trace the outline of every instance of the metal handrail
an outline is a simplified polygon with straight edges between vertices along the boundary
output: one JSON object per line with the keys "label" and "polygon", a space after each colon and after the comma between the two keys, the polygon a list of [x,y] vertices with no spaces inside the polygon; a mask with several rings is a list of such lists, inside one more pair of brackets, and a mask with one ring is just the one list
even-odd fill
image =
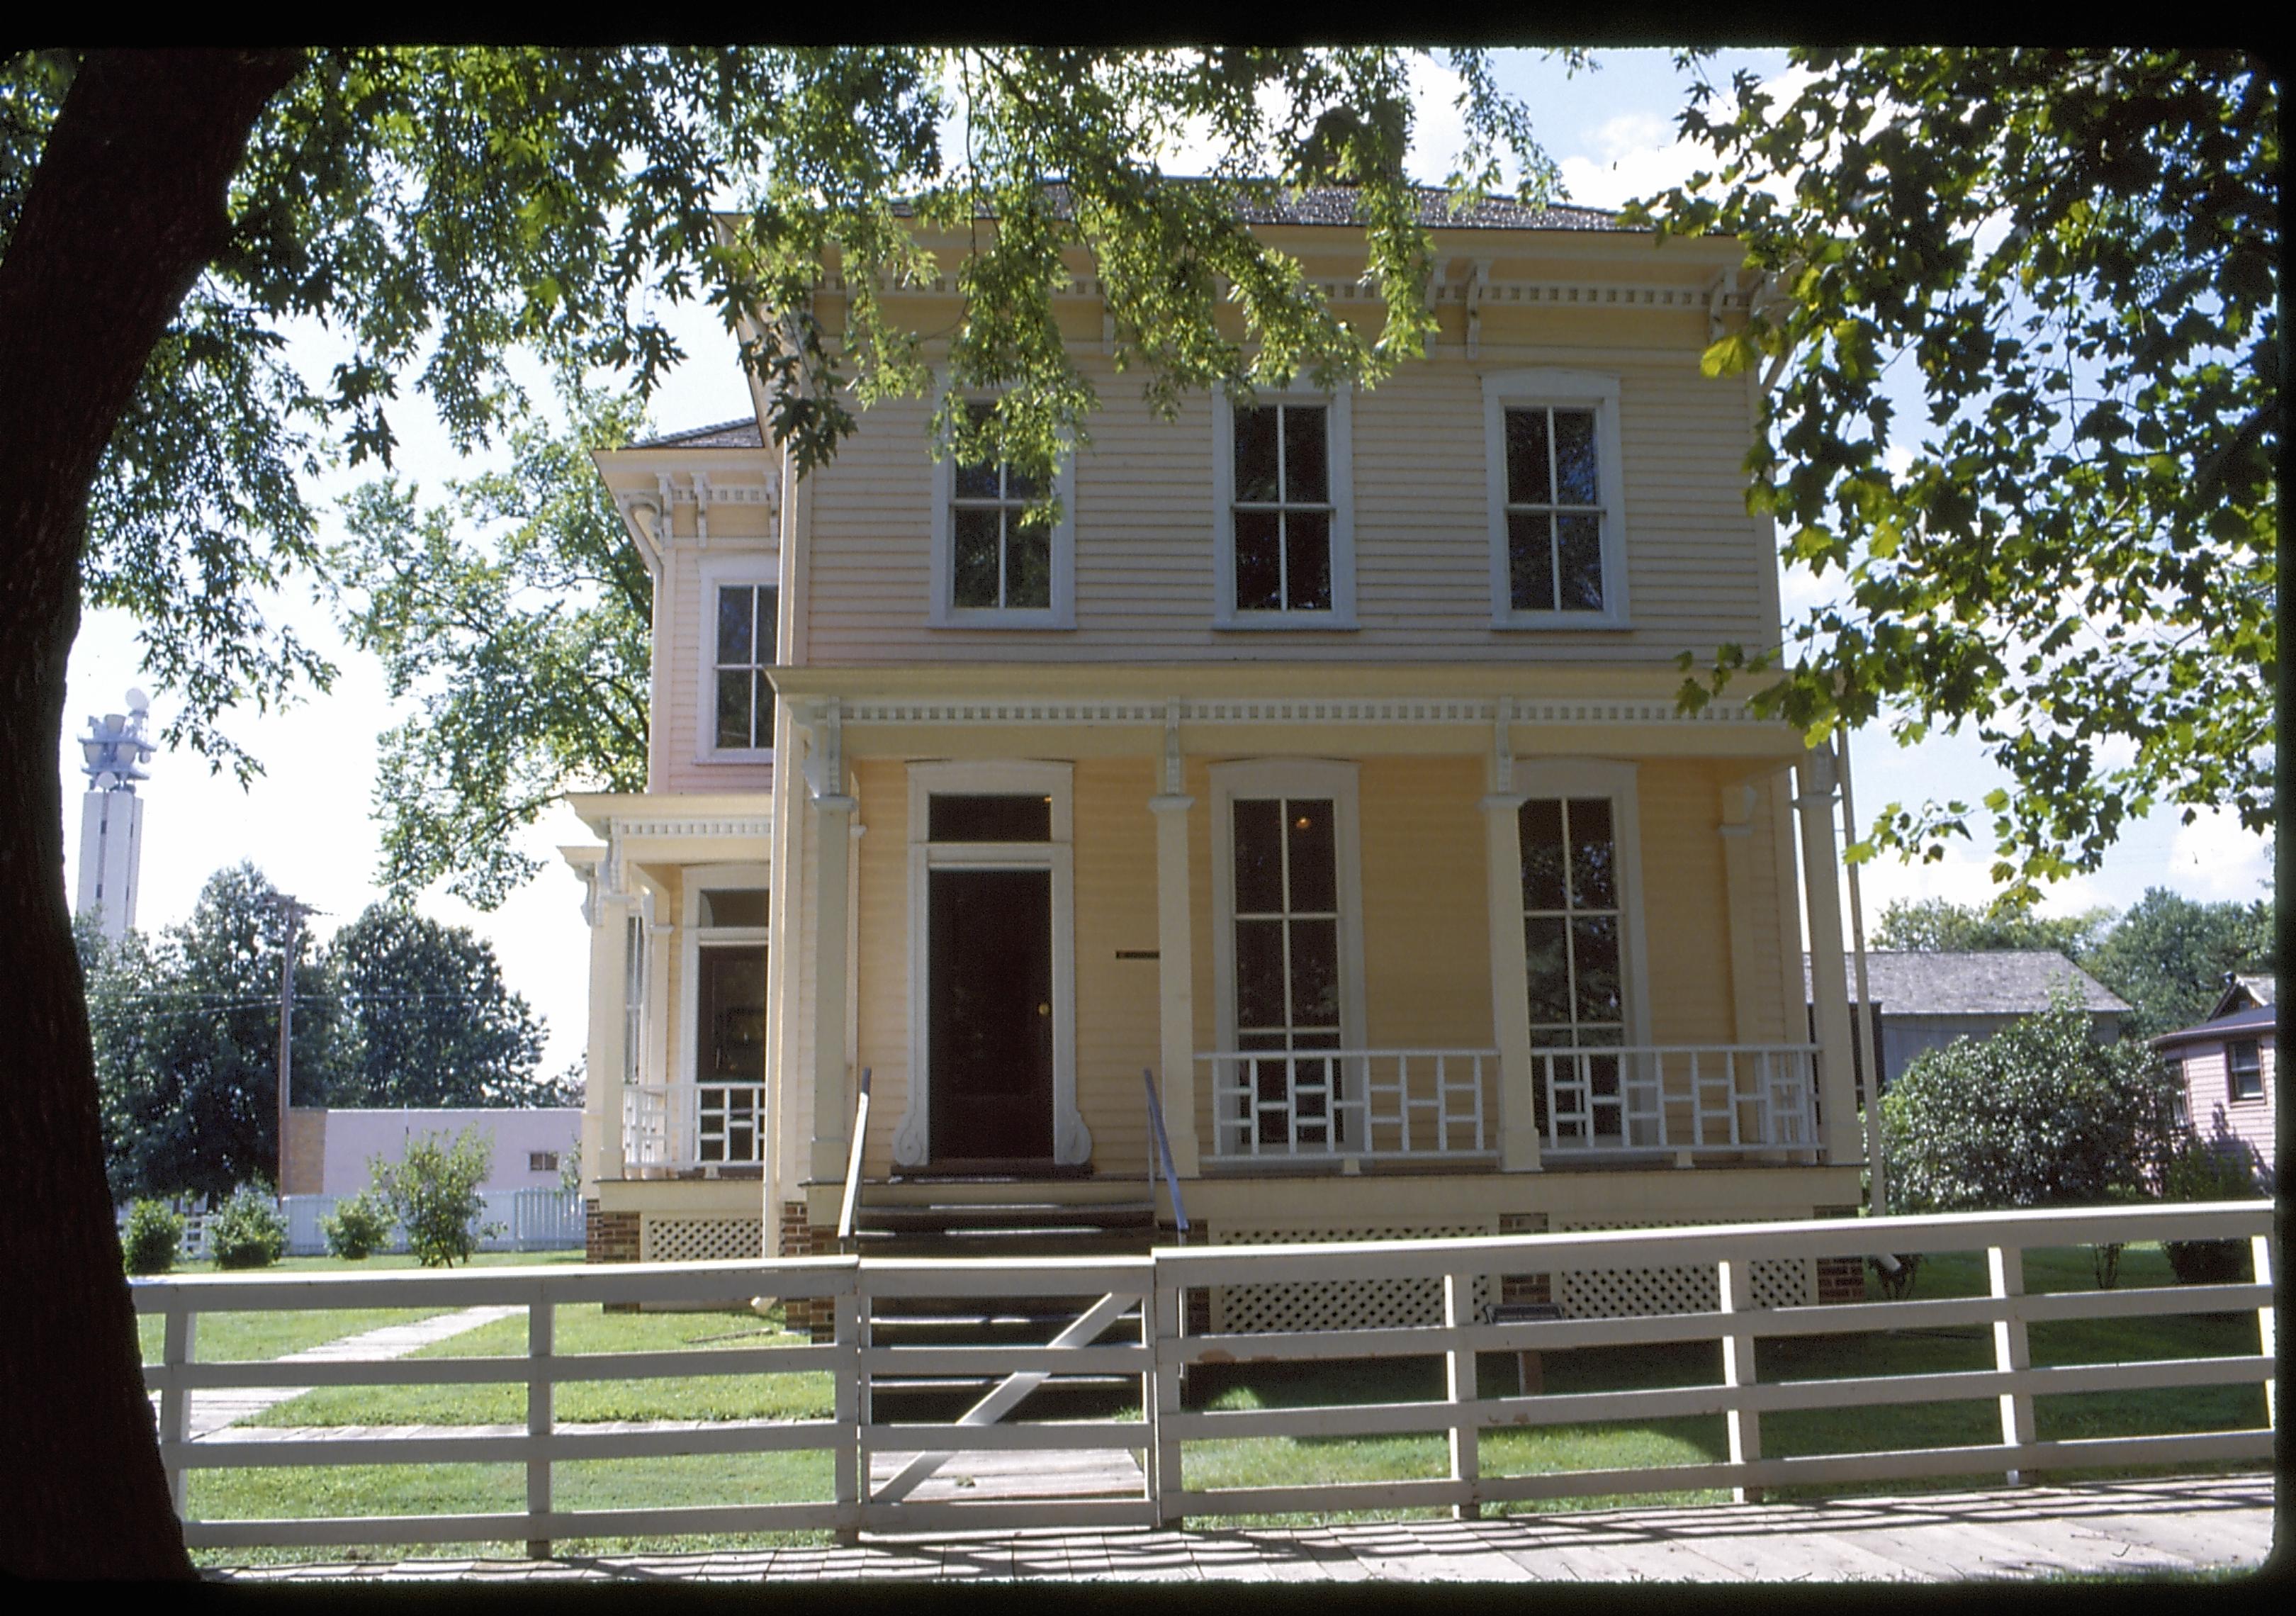
{"label": "metal handrail", "polygon": [[[1190,1226],[1185,1210],[1172,1159],[1152,1069],[1144,1066],[1143,1073],[1146,1092],[1149,1118],[1174,1212],[1177,1230],[1184,1245]],[[1153,1169],[1152,1165],[1152,1195]]]}
{"label": "metal handrail", "polygon": [[838,1230],[841,1248],[849,1249],[853,1237],[860,1180],[862,1159],[869,1112],[872,1069],[865,1068],[860,1074]]}

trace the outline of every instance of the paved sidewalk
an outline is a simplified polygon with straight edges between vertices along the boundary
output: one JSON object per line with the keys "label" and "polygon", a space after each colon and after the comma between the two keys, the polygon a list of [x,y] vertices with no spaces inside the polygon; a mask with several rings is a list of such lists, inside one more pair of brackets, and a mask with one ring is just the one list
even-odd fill
{"label": "paved sidewalk", "polygon": [[435,1560],[240,1568],[208,1573],[232,1581],[474,1579],[480,1582],[725,1580],[878,1582],[882,1580],[1328,1581],[1360,1583],[1687,1582],[1954,1582],[2103,1573],[2182,1572],[2260,1565],[2273,1547],[2274,1478],[2252,1474],[1784,1503],[1546,1513],[1474,1522],[1415,1521],[1300,1529],[940,1533],[925,1539],[873,1538],[857,1546],[797,1547],[684,1555]]}
{"label": "paved sidewalk", "polygon": [[[493,1321],[525,1312],[521,1306],[488,1306],[464,1309],[352,1334],[272,1360],[285,1363],[398,1358]],[[258,1412],[303,1394],[308,1386],[200,1390],[192,1392],[188,1433],[194,1440],[210,1436]],[[156,1417],[160,1402],[158,1392],[150,1397]]]}

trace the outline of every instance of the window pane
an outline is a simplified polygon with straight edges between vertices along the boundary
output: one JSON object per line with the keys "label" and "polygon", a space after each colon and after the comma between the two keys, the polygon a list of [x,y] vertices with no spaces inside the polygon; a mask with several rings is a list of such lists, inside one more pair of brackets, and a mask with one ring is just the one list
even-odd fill
{"label": "window pane", "polygon": [[1579,909],[1614,909],[1618,907],[1611,804],[1607,799],[1575,799],[1569,801],[1571,895],[1573,906]]}
{"label": "window pane", "polygon": [[1323,406],[1293,406],[1283,408],[1284,486],[1283,497],[1287,503],[1324,503],[1329,499],[1325,425],[1326,411]]}
{"label": "window pane", "polygon": [[993,608],[1001,604],[998,564],[1001,518],[999,511],[958,509],[955,513],[955,543],[953,557],[953,603],[960,608]]}
{"label": "window pane", "polygon": [[751,744],[751,716],[752,673],[745,668],[720,671],[718,675],[717,745],[721,748],[749,748]]}
{"label": "window pane", "polygon": [[698,1078],[702,1080],[761,1080],[764,1075],[766,951],[762,947],[709,947],[699,951],[698,1018],[700,1024]]}
{"label": "window pane", "polygon": [[1334,920],[1317,919],[1290,921],[1291,962],[1291,1024],[1295,1027],[1335,1028],[1339,1021],[1337,942],[1337,925]]}
{"label": "window pane", "polygon": [[934,842],[1046,842],[1052,839],[1050,799],[1038,794],[946,794],[936,792],[930,797],[928,809],[928,838]]}
{"label": "window pane", "polygon": [[1332,604],[1329,519],[1325,513],[1287,512],[1283,519],[1286,540],[1286,609],[1327,611]]}
{"label": "window pane", "polygon": [[1017,468],[1008,463],[1004,466],[1004,498],[1009,503],[1027,504],[1038,498],[1042,491],[1041,485],[1034,479],[1027,476]]}
{"label": "window pane", "polygon": [[750,664],[753,660],[752,628],[755,590],[748,587],[725,587],[718,592],[717,661],[720,666]]}
{"label": "window pane", "polygon": [[1550,611],[1555,608],[1555,589],[1552,536],[1552,517],[1545,513],[1514,513],[1508,515],[1511,605],[1515,611]]}
{"label": "window pane", "polygon": [[701,896],[701,924],[704,927],[765,927],[768,921],[768,892],[763,889],[705,890]]}
{"label": "window pane", "polygon": [[1559,410],[1553,412],[1558,504],[1590,505],[1600,504],[1599,483],[1594,414],[1591,411]]}
{"label": "window pane", "polygon": [[1280,519],[1275,513],[1240,512],[1234,513],[1235,558],[1235,606],[1238,611],[1279,610],[1283,604],[1280,551]]}
{"label": "window pane", "polygon": [[1051,534],[1041,521],[1022,522],[1017,510],[1008,529],[1004,605],[1009,608],[1043,609],[1050,606]]}
{"label": "window pane", "polygon": [[1278,478],[1277,439],[1279,410],[1273,406],[1247,406],[1234,410],[1234,499],[1242,503],[1275,502],[1281,497]]}
{"label": "window pane", "polygon": [[761,662],[778,663],[778,586],[761,586],[755,590],[758,602],[755,641],[762,654],[756,659]]}
{"label": "window pane", "polygon": [[1333,834],[1333,804],[1328,800],[1289,800],[1281,806],[1286,817],[1284,833],[1288,844],[1290,887],[1288,909],[1294,914],[1328,914],[1336,913],[1335,844]]}
{"label": "window pane", "polygon": [[1529,911],[1562,910],[1565,906],[1563,830],[1561,802],[1552,800],[1525,800],[1519,812],[1519,833],[1523,869],[1523,907]]}
{"label": "window pane", "polygon": [[1234,909],[1237,914],[1267,915],[1283,912],[1281,813],[1283,806],[1279,800],[1235,800],[1232,806],[1234,869]]}
{"label": "window pane", "polygon": [[[992,460],[975,462],[958,461],[955,472],[955,492],[958,498],[996,498],[999,494],[998,467]],[[993,406],[983,402],[973,402],[965,406],[969,418],[976,425],[986,422],[993,414]]]}
{"label": "window pane", "polygon": [[1545,504],[1552,502],[1548,446],[1547,413],[1541,408],[1506,411],[1507,499],[1512,503]]}
{"label": "window pane", "polygon": [[1571,1019],[1569,966],[1562,919],[1552,917],[1531,917],[1526,921],[1526,942],[1530,1021],[1535,1028],[1567,1025]]}
{"label": "window pane", "polygon": [[1556,517],[1560,540],[1560,608],[1566,611],[1603,611],[1603,605],[1599,517],[1590,513],[1566,513]]}
{"label": "window pane", "polygon": [[1571,923],[1575,977],[1575,1019],[1583,1022],[1617,1023],[1624,1020],[1620,993],[1617,921],[1614,916],[1604,915],[1575,918]]}
{"label": "window pane", "polygon": [[1282,1028],[1286,1024],[1285,1005],[1286,997],[1283,956],[1283,922],[1268,921],[1240,921],[1235,924],[1236,962],[1236,1020],[1238,1028]]}

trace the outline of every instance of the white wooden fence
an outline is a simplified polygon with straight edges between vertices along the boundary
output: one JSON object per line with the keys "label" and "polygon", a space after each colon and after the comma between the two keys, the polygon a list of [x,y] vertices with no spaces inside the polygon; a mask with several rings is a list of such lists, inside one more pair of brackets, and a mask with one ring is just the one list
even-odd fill
{"label": "white wooden fence", "polygon": [[[483,1206],[477,1221],[487,1232],[478,1243],[480,1251],[581,1250],[585,1243],[585,1215],[579,1191],[545,1185],[480,1192]],[[288,1254],[321,1255],[327,1250],[322,1224],[347,1197],[337,1195],[289,1195],[279,1202],[288,1222]],[[407,1249],[404,1228],[394,1228],[386,1250],[401,1252]]]}
{"label": "white wooden fence", "polygon": [[[1490,1502],[1694,1489],[1763,1487],[2270,1458],[2276,1415],[2271,1203],[2257,1202],[1344,1244],[1161,1248],[1146,1257],[937,1260],[831,1257],[731,1263],[153,1279],[135,1283],[137,1309],[165,1318],[163,1360],[144,1369],[160,1400],[161,1451],[182,1513],[190,1471],[227,1467],[507,1462],[525,1467],[525,1509],[492,1513],[185,1522],[195,1547],[523,1539],[537,1553],[555,1538],[800,1530],[932,1530],[970,1526],[1154,1523],[1242,1513],[1437,1506],[1469,1515]],[[238,1310],[522,1305],[529,1319],[525,1358],[202,1363],[195,1351],[201,1314]],[[276,1385],[525,1385],[525,1428],[259,1441],[229,1431],[191,1440],[188,1401],[193,1390]],[[554,1499],[554,1465],[578,1461],[808,1449],[832,1454],[830,1497],[810,1501],[627,1509],[566,1509]],[[725,1300],[758,1294],[832,1300],[835,1339],[815,1346],[586,1354],[554,1349],[557,1310],[582,1303]],[[554,1390],[571,1382],[800,1372],[833,1376],[832,1417],[585,1429],[555,1419]],[[1317,1283],[1439,1276],[1447,1300],[1439,1325],[1186,1335],[1185,1294],[1205,1286]],[[1190,1485],[1186,1444],[1225,1438],[1372,1436],[1417,1432],[1447,1439],[1448,1473],[1427,1479],[1209,1489]],[[1184,1408],[1181,1371],[1194,1365],[1432,1357],[1446,1364],[1446,1395],[1434,1400],[1222,1412]],[[1719,1278],[1718,1310],[1661,1316],[1485,1323],[1469,1304],[1478,1276],[1711,1262]],[[1723,1415],[1730,1456],[1710,1464],[1504,1476],[1482,1474],[1479,1434],[1496,1428]],[[1987,1252],[1991,1293],[1980,1297],[1786,1307],[1751,1306],[1748,1273],[1755,1261],[1972,1250]],[[1562,1395],[1479,1397],[1475,1354],[1702,1341],[1722,1344],[1722,1382]],[[1756,1378],[1755,1342],[1767,1337],[1974,1325],[1991,1328],[1996,1362],[1989,1370],[1767,1383]],[[2023,1252],[2115,1242],[2245,1239],[2257,1275],[2251,1284],[2026,1294]],[[2037,1440],[2033,1399],[2048,1394],[2244,1383],[2265,1387],[2266,1423],[2251,1429]],[[2000,1403],[2000,1441],[1948,1448],[1889,1448],[1887,1417],[1870,1421],[1877,1445],[1849,1454],[1766,1456],[1760,1419],[1768,1412],[1993,1399]],[[1130,1498],[923,1501],[909,1495],[950,1454],[1126,1449],[1144,1456],[1140,1494]],[[2034,1368],[2026,1339],[2037,1323],[2253,1310],[2259,1349],[2228,1356]],[[1078,1298],[1078,1319],[1048,1345],[910,1346],[877,1341],[881,1302],[919,1298]],[[1081,1374],[1141,1377],[1137,1417],[1007,1423],[1002,1416],[1048,1378]],[[876,1383],[927,1374],[1003,1377],[956,1423],[889,1423],[875,1409]],[[873,1455],[914,1456],[871,1485]]]}

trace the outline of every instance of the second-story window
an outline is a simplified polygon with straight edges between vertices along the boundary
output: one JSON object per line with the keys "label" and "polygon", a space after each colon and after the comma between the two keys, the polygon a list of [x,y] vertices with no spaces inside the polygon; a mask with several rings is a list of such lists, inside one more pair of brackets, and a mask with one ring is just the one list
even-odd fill
{"label": "second-story window", "polygon": [[1627,627],[1626,549],[1617,377],[1556,369],[1531,369],[1488,375],[1484,380],[1494,626],[1498,628],[1615,628]]}
{"label": "second-story window", "polygon": [[772,746],[772,692],[767,671],[775,665],[778,612],[778,588],[775,584],[720,584],[716,593],[714,676],[715,745],[719,751],[762,750]]}
{"label": "second-story window", "polygon": [[[1073,477],[1070,464],[1063,459],[1053,489],[1062,511],[1058,522],[1047,520],[1038,503],[1046,493],[1041,484],[1002,461],[942,461],[937,471],[940,537],[935,551],[933,620],[937,625],[1009,628],[1065,628],[1073,626]],[[966,406],[976,424],[995,407],[984,401]]]}
{"label": "second-story window", "polygon": [[1234,529],[1234,600],[1237,611],[1328,611],[1332,605],[1332,517],[1326,406],[1279,404],[1236,408],[1234,413],[1234,491],[1231,509]]}
{"label": "second-story window", "polygon": [[[1051,604],[1052,528],[1042,513],[1029,508],[1043,494],[1040,485],[1004,463],[958,463],[951,506],[953,605],[961,610],[1048,610]],[[990,406],[977,404],[969,408],[977,423],[989,414]]]}

